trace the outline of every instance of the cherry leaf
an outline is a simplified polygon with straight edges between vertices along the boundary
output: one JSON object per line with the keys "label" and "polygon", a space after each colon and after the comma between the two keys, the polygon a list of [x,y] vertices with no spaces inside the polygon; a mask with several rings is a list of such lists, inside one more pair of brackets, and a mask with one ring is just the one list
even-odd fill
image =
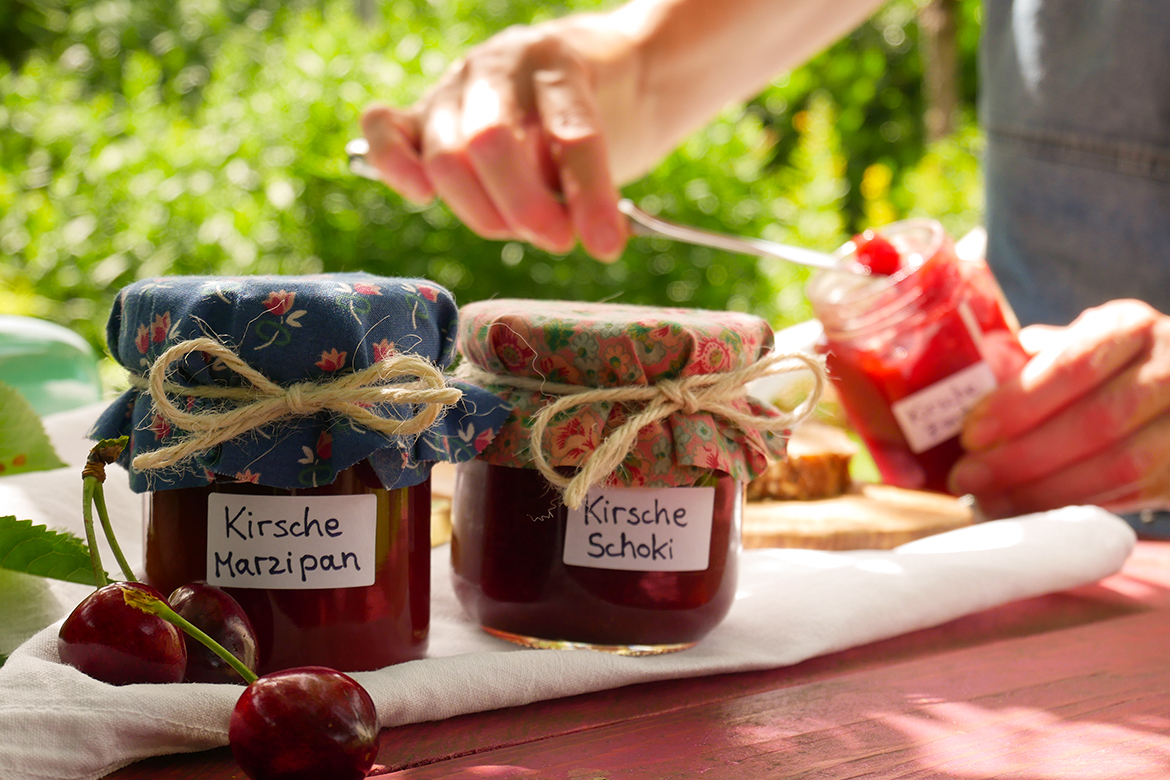
{"label": "cherry leaf", "polygon": [[44,526],[35,525],[29,520],[18,520],[12,515],[0,517],[0,568],[27,574],[88,585],[96,586],[91,560],[87,546],[81,539],[69,533],[51,530]]}
{"label": "cherry leaf", "polygon": [[11,386],[0,382],[0,476],[36,471],[57,469],[67,466],[56,454],[36,412],[20,392]]}

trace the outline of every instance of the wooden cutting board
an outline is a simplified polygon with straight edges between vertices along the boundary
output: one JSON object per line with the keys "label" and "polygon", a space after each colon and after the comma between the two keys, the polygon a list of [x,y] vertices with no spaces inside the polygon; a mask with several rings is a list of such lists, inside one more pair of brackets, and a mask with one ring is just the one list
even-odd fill
{"label": "wooden cutting board", "polygon": [[[794,547],[828,550],[866,549],[888,549],[915,539],[965,526],[974,522],[974,513],[967,504],[954,497],[875,484],[858,484],[848,495],[813,501],[781,501],[769,500],[744,502],[743,543],[745,548]],[[451,538],[450,498],[453,494],[454,470],[452,464],[435,465],[432,474],[432,546],[445,545]]]}
{"label": "wooden cutting board", "polygon": [[975,513],[968,503],[955,497],[929,492],[910,490],[879,484],[858,484],[847,494],[833,498],[810,501],[785,501],[769,500],[745,502],[743,525],[743,543],[745,548],[779,547],[830,550],[871,549],[888,549],[919,538],[969,525],[975,522]]}
{"label": "wooden cutting board", "polygon": [[452,534],[451,517],[451,498],[454,492],[454,465],[449,463],[441,462],[434,465],[431,474],[432,500],[431,505],[431,542],[432,548],[449,542]]}

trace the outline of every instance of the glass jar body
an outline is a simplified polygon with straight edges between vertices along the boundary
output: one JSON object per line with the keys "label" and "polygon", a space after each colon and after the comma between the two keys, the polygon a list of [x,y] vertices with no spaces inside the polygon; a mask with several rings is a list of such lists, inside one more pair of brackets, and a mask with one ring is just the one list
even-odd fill
{"label": "glass jar body", "polygon": [[430,480],[413,487],[385,490],[371,467],[363,461],[340,473],[330,485],[288,491],[249,483],[217,481],[204,487],[160,491],[145,495],[145,574],[148,582],[166,594],[188,581],[208,579],[208,499],[215,494],[258,496],[339,496],[372,495],[376,500],[374,584],[355,587],[294,589],[224,587],[246,610],[259,635],[261,673],[307,665],[323,665],[343,671],[365,671],[423,657],[427,648],[430,604]]}
{"label": "glass jar body", "polygon": [[958,439],[963,417],[983,394],[1020,371],[1027,358],[1017,339],[1018,324],[984,260],[960,260],[941,225],[931,220],[910,220],[887,226],[880,231],[911,261],[908,268],[891,277],[867,278],[844,272],[823,272],[811,278],[807,292],[815,314],[824,326],[824,336],[818,346],[849,421],[867,446],[885,482],[902,487],[946,492],[947,474],[963,451]]}
{"label": "glass jar body", "polygon": [[729,610],[735,593],[741,544],[742,483],[723,473],[709,478],[714,494],[707,569],[694,571],[634,571],[565,564],[564,559],[568,511],[557,492],[538,471],[473,461],[457,465],[452,515],[453,532],[451,549],[455,592],[463,606],[488,632],[521,644],[546,647],[582,646],[630,654],[666,652],[692,646],[719,624]]}

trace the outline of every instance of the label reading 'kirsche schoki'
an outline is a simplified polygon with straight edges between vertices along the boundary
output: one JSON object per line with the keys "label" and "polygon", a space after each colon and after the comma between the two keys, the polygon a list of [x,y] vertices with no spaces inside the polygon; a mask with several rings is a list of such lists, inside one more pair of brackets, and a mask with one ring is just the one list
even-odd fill
{"label": "label reading 'kirsche schoki'", "polygon": [[892,404],[892,411],[913,453],[921,453],[959,434],[965,416],[982,397],[996,387],[996,379],[989,365],[985,361],[980,361]]}
{"label": "label reading 'kirsche schoki'", "polygon": [[363,587],[374,584],[377,512],[377,498],[373,495],[316,496],[258,496],[216,493],[208,497],[207,552],[207,582],[222,587],[281,589],[306,589]]}
{"label": "label reading 'kirsche schoki'", "polygon": [[715,487],[676,487],[672,488],[602,488],[589,491],[580,509],[568,511],[563,560],[568,565],[607,569],[638,571],[699,571],[708,569]]}

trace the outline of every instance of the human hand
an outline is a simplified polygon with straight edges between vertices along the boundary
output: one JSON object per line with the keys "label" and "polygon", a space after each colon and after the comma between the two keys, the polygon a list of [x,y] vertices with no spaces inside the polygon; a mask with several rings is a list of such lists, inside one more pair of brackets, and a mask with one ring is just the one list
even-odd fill
{"label": "human hand", "polygon": [[414,105],[407,109],[373,106],[364,113],[361,126],[371,149],[367,158],[390,186],[417,203],[440,197],[472,230],[492,239],[520,238],[557,254],[569,250],[577,238],[592,255],[609,261],[620,254],[628,237],[628,224],[618,210],[617,186],[645,173],[689,134],[709,121],[724,105],[754,96],[777,74],[800,64],[852,29],[879,6],[879,0],[804,0],[781,3],[765,0],[630,0],[606,13],[572,15],[533,26],[509,28],[470,50]]}
{"label": "human hand", "polygon": [[627,222],[617,209],[619,195],[611,173],[606,135],[598,100],[598,68],[573,41],[592,40],[570,19],[535,26],[510,28],[469,51],[415,105],[406,110],[378,105],[365,110],[361,126],[371,148],[367,160],[379,171],[385,183],[413,202],[427,202],[437,196],[473,231],[492,239],[520,238],[555,254],[569,251],[578,238],[587,252],[603,260],[614,260],[623,250],[628,234]]}
{"label": "human hand", "polygon": [[953,492],[974,494],[988,517],[1010,516],[1075,504],[1095,504],[1120,513],[1170,506],[1170,318],[1137,300],[1117,300],[1086,311],[1066,329],[1037,326],[1023,329],[1020,340],[1033,356],[1018,376],[987,395],[966,418],[961,440],[968,451],[949,476]]}

